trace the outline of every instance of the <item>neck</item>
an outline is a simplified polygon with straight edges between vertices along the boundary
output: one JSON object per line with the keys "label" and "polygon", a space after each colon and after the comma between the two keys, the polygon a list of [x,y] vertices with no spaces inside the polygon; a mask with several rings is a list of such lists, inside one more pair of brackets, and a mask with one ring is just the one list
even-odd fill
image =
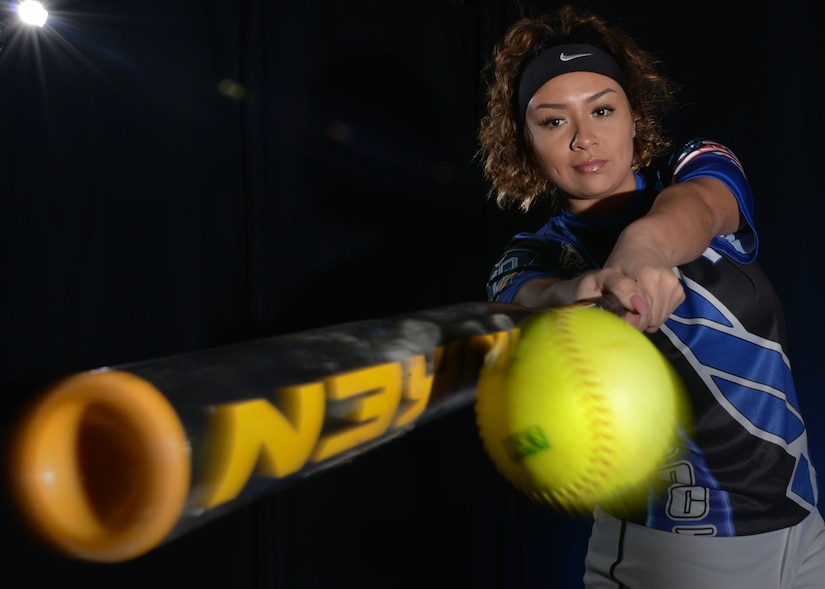
{"label": "neck", "polygon": [[636,191],[631,191],[615,193],[609,196],[593,200],[565,198],[565,209],[574,215],[590,217],[614,217],[624,212],[634,199]]}

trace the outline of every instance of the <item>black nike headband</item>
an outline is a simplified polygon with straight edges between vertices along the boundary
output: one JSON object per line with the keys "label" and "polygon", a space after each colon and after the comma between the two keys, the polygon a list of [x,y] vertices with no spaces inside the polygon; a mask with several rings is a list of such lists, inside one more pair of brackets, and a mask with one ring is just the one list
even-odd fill
{"label": "black nike headband", "polygon": [[562,74],[581,71],[602,74],[615,80],[623,89],[629,100],[630,96],[625,78],[618,64],[612,56],[595,46],[587,44],[566,44],[552,47],[544,51],[537,56],[528,64],[523,72],[519,83],[518,96],[519,111],[523,120],[528,103],[537,90],[549,80]]}

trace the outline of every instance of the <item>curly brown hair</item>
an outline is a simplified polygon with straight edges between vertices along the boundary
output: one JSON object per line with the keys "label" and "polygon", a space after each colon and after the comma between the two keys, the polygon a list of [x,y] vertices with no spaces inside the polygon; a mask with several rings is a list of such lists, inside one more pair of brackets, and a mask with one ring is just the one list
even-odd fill
{"label": "curly brown hair", "polygon": [[584,43],[598,46],[612,55],[625,75],[636,128],[633,169],[639,170],[651,164],[654,158],[661,156],[671,145],[671,140],[663,133],[662,120],[666,112],[675,105],[676,85],[664,75],[652,54],[644,50],[626,33],[618,28],[609,26],[602,17],[592,14],[578,13],[567,4],[554,13],[532,18],[524,17],[509,28],[502,41],[495,46],[491,60],[484,69],[487,86],[487,114],[481,119],[479,158],[483,161],[485,177],[493,183],[489,193],[500,208],[516,207],[524,213],[544,198],[549,198],[553,207],[558,207],[557,189],[543,173],[523,129],[523,113],[518,112],[517,93],[520,76],[525,66],[544,49],[561,44]]}

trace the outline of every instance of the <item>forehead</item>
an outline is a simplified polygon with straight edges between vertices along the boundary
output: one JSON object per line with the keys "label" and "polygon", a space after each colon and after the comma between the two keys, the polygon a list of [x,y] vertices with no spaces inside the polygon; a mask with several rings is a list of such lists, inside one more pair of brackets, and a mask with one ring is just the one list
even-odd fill
{"label": "forehead", "polygon": [[625,93],[620,84],[610,77],[599,73],[579,71],[566,73],[552,78],[543,84],[535,93],[530,102],[535,104],[537,99],[543,102],[549,100],[566,102],[571,99],[588,100],[601,95],[625,97]]}

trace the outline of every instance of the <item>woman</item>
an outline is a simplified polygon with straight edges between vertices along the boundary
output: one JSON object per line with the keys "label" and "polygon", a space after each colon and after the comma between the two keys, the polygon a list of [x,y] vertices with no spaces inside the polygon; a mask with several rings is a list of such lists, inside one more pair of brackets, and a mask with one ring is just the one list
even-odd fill
{"label": "woman", "polygon": [[646,333],[678,369],[689,391],[694,423],[672,455],[655,473],[645,513],[632,517],[596,510],[585,565],[585,585],[590,588],[825,588],[825,528],[818,510],[816,481],[785,347],[784,317],[777,295],[755,262],[758,248],[751,191],[739,161],[729,148],[709,140],[691,140],[671,152],[659,122],[674,98],[674,85],[658,70],[656,61],[625,34],[595,15],[579,15],[565,6],[558,13],[515,23],[495,50],[488,104],[480,135],[484,168],[498,206],[527,210],[547,200],[555,212],[539,231],[516,234],[496,263],[488,283],[488,299],[538,309],[560,306],[608,293],[617,295],[626,309],[624,319]]}

